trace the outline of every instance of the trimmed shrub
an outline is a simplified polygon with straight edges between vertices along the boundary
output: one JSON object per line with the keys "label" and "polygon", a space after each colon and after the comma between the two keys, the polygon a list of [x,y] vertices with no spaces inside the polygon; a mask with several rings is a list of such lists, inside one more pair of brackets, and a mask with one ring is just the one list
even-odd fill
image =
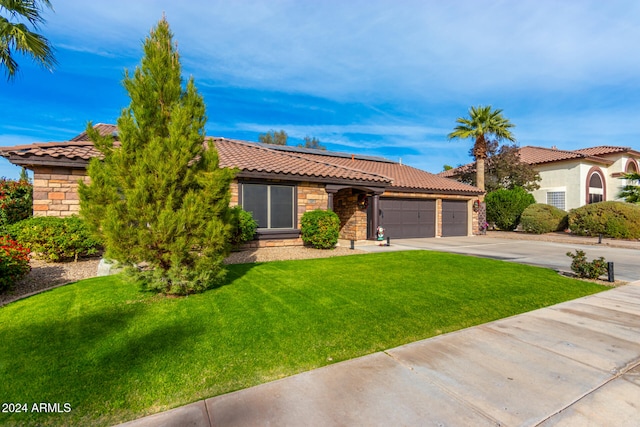
{"label": "trimmed shrub", "polygon": [[578,277],[583,278],[595,279],[607,273],[608,267],[607,263],[603,257],[592,260],[591,262],[587,261],[585,252],[580,250],[576,250],[576,254],[569,252],[565,254],[572,258],[571,269]]}
{"label": "trimmed shrub", "polygon": [[8,290],[20,279],[30,271],[29,258],[29,249],[22,246],[8,236],[0,236],[0,292]]}
{"label": "trimmed shrub", "polygon": [[486,205],[487,221],[494,224],[501,230],[513,230],[518,226],[522,214],[526,207],[535,203],[534,197],[521,187],[516,187],[512,189],[501,189],[488,193],[485,198]]}
{"label": "trimmed shrub", "polygon": [[525,232],[539,234],[547,233],[557,231],[562,231],[568,227],[568,214],[564,211],[551,205],[536,203],[526,207],[521,216],[520,224]]}
{"label": "trimmed shrub", "polygon": [[33,186],[26,179],[17,181],[11,180],[4,178],[0,178],[0,228],[17,222],[24,219],[31,217],[32,213],[33,193]]}
{"label": "trimmed shrub", "polygon": [[577,235],[594,236],[601,234],[610,238],[640,239],[640,206],[623,202],[608,201],[586,205],[569,211],[569,227],[573,233]]}
{"label": "trimmed shrub", "polygon": [[239,206],[231,207],[232,223],[232,230],[230,239],[230,243],[236,248],[244,243],[251,241],[253,239],[257,229],[257,223],[253,218],[250,212],[245,211]]}
{"label": "trimmed shrub", "polygon": [[301,219],[301,229],[302,239],[304,243],[318,249],[330,249],[334,248],[338,240],[339,234],[340,221],[338,216],[335,212],[322,210],[309,211],[304,213]]}
{"label": "trimmed shrub", "polygon": [[101,243],[91,235],[87,226],[83,220],[75,216],[65,218],[49,217],[36,217],[21,221],[12,225],[9,229],[12,236],[22,245],[34,252],[37,258],[50,262],[57,262],[71,260],[77,260],[81,256],[95,255],[101,248]]}

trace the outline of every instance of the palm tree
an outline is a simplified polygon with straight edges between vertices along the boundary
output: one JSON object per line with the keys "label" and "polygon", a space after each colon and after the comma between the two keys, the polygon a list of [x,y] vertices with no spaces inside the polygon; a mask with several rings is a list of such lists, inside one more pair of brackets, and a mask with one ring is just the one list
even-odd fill
{"label": "palm tree", "polygon": [[624,174],[621,178],[627,180],[627,185],[623,186],[622,189],[618,195],[619,198],[623,198],[626,202],[640,204],[640,184],[640,173],[635,172],[633,173],[628,173]]}
{"label": "palm tree", "polygon": [[515,143],[515,138],[509,129],[516,127],[510,121],[502,116],[502,110],[499,109],[493,110],[491,106],[470,107],[469,114],[470,118],[459,118],[455,121],[458,123],[453,132],[448,135],[449,139],[459,138],[463,139],[470,138],[476,138],[472,151],[474,157],[476,161],[476,186],[484,191],[484,162],[487,157],[487,142],[490,138],[494,138],[498,141],[507,140]]}
{"label": "palm tree", "polygon": [[0,0],[0,49],[0,65],[4,67],[9,81],[14,78],[19,68],[14,56],[17,53],[28,55],[47,70],[52,70],[56,63],[51,46],[46,38],[30,30],[25,23],[30,24],[33,29],[37,30],[39,25],[45,21],[41,14],[45,7],[53,9],[49,0]]}

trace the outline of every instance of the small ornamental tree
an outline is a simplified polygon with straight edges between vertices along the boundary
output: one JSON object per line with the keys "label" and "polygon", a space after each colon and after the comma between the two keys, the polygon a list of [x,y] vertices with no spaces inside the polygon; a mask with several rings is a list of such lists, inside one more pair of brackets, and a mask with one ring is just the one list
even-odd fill
{"label": "small ornamental tree", "polygon": [[145,40],[141,64],[132,75],[125,71],[124,86],[132,101],[118,119],[118,142],[110,136],[102,136],[88,123],[87,132],[102,156],[91,160],[88,169],[91,185],[79,184],[81,214],[104,243],[107,257],[128,265],[143,265],[147,267],[132,270],[135,277],[144,287],[164,293],[182,295],[202,291],[221,282],[225,275],[223,261],[230,251],[229,239],[231,231],[230,195],[229,186],[235,174],[233,170],[219,167],[218,155],[214,145],[205,145],[205,104],[192,79],[183,87],[179,57],[168,23],[163,17]]}
{"label": "small ornamental tree", "polygon": [[626,184],[622,188],[622,189],[618,195],[618,197],[624,199],[626,202],[631,203],[640,204],[640,173],[634,172],[636,173],[627,173],[622,176],[621,179],[626,180]]}
{"label": "small ornamental tree", "polygon": [[501,189],[488,193],[485,198],[486,205],[487,219],[490,223],[494,223],[499,229],[511,231],[515,229],[520,222],[521,216],[526,207],[536,202],[534,197],[521,187],[516,187],[509,190],[505,189]]}

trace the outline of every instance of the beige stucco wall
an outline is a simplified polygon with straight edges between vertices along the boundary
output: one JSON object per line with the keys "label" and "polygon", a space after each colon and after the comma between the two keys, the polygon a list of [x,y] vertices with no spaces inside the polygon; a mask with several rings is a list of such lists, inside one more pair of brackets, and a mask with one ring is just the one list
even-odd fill
{"label": "beige stucco wall", "polygon": [[640,163],[640,159],[635,159],[632,157],[625,155],[623,156],[619,156],[615,158],[610,158],[610,160],[614,160],[614,163],[608,168],[609,174],[607,177],[607,200],[613,200],[622,201],[623,199],[619,198],[618,195],[624,186],[632,183],[614,176],[612,174],[625,173],[627,165],[630,159],[634,159],[638,163]]}
{"label": "beige stucco wall", "polygon": [[581,206],[583,204],[585,191],[584,186],[586,172],[582,166],[577,162],[566,162],[546,165],[541,165],[535,168],[541,176],[541,181],[539,181],[540,189],[533,191],[532,193],[537,203],[547,203],[547,192],[565,192],[565,210],[567,210]]}
{"label": "beige stucco wall", "polygon": [[604,176],[605,183],[605,200],[620,200],[617,196],[626,182],[618,178],[618,174],[624,173],[629,159],[634,158],[627,155],[614,154],[603,158],[614,162],[610,165],[592,162],[560,162],[547,165],[540,165],[535,168],[541,176],[540,189],[532,191],[537,203],[547,203],[547,192],[556,191],[565,191],[565,211],[586,205],[587,193],[587,181],[594,167],[599,168]]}

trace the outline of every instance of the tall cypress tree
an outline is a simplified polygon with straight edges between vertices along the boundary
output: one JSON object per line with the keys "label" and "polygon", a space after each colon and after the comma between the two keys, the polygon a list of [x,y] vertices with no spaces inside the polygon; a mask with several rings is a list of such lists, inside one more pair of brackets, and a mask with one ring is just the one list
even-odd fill
{"label": "tall cypress tree", "polygon": [[86,131],[103,157],[91,159],[88,170],[91,181],[90,185],[79,185],[81,214],[102,238],[105,244],[107,257],[128,265],[142,264],[148,267],[131,269],[135,275],[146,287],[168,294],[187,294],[202,291],[221,282],[225,273],[223,260],[228,255],[231,213],[229,209],[230,195],[229,187],[236,171],[219,168],[217,152],[212,144],[206,147],[204,126],[206,121],[204,101],[195,88],[192,77],[183,89],[179,57],[168,22],[163,17],[144,42],[144,57],[132,75],[126,70],[123,84],[131,99],[129,107],[123,110],[117,122],[119,131],[117,141],[111,136],[102,136],[89,124]]}

